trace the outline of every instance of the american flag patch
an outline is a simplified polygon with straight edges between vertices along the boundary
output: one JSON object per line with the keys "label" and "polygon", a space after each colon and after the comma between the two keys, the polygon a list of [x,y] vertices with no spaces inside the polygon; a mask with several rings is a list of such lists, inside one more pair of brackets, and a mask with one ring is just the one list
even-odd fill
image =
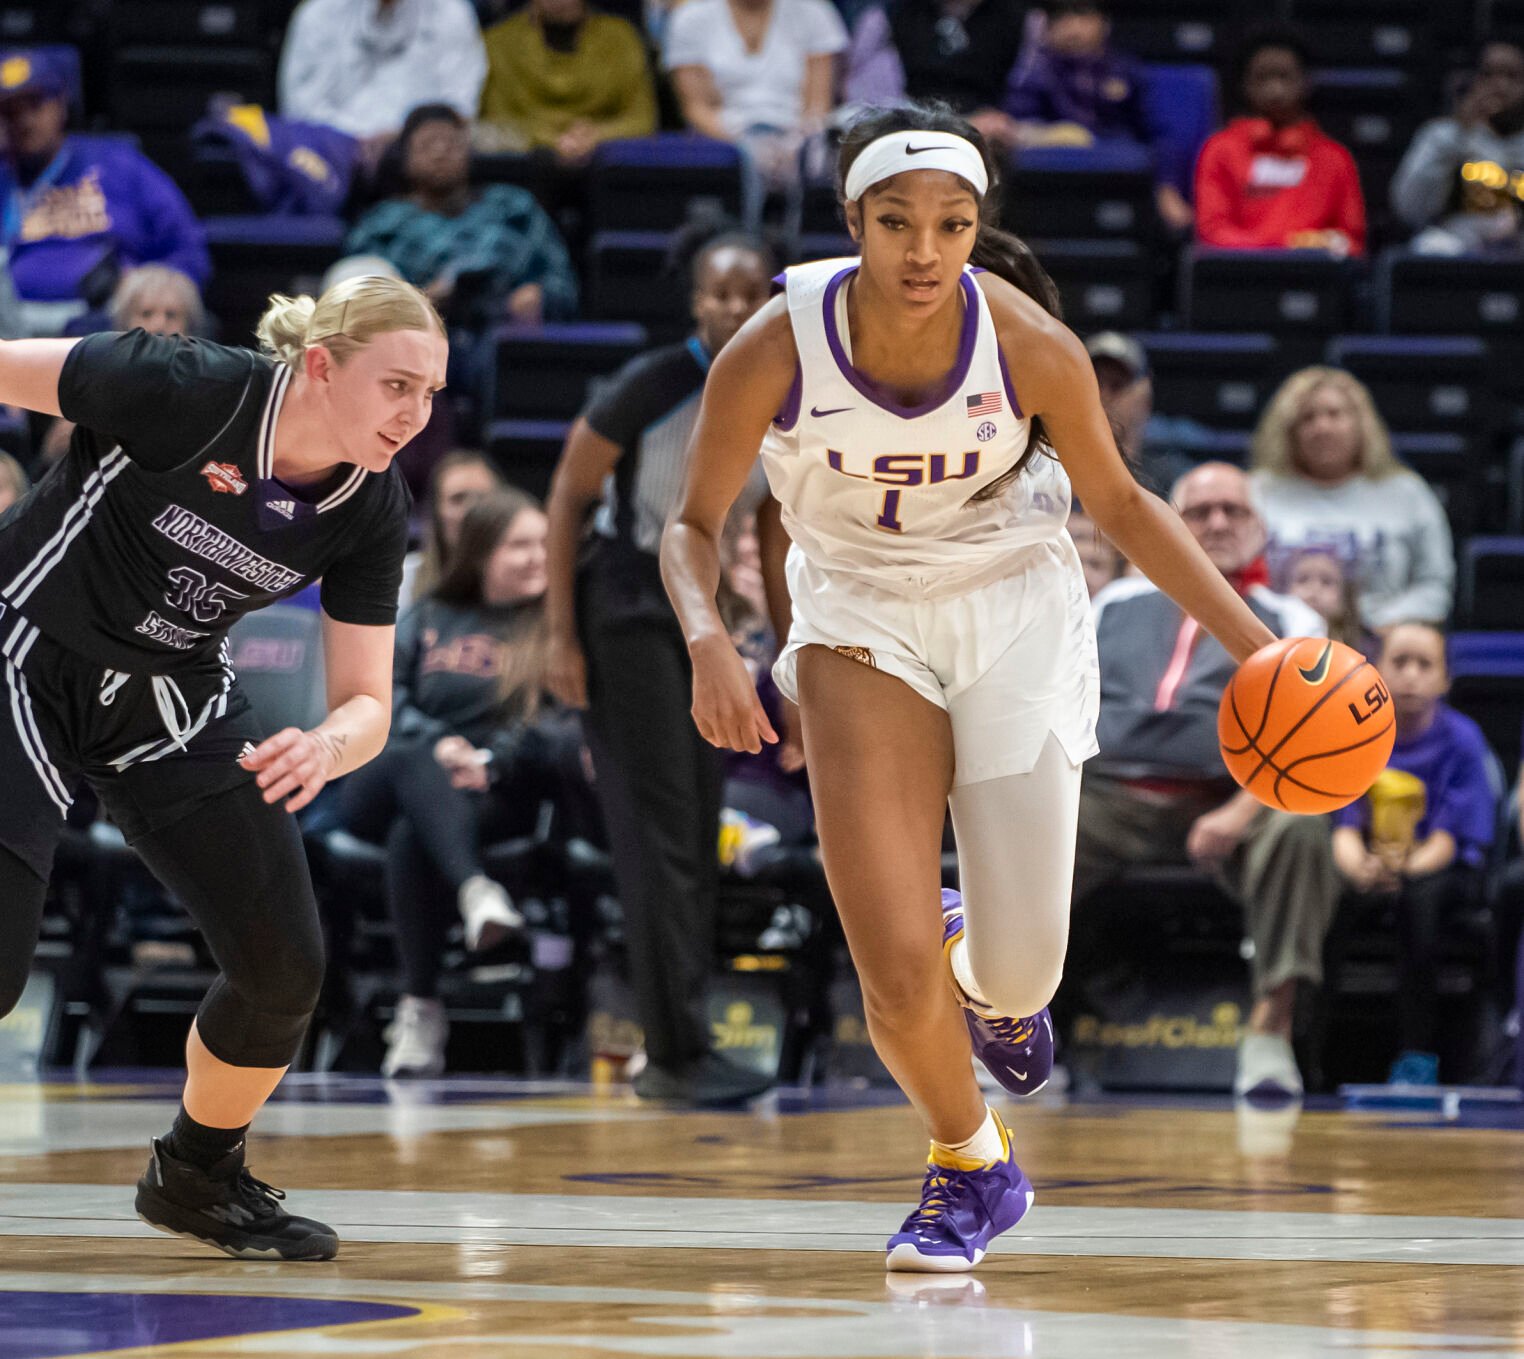
{"label": "american flag patch", "polygon": [[968,396],[966,400],[968,418],[977,418],[991,415],[1000,411],[1002,404],[1000,392],[992,391]]}

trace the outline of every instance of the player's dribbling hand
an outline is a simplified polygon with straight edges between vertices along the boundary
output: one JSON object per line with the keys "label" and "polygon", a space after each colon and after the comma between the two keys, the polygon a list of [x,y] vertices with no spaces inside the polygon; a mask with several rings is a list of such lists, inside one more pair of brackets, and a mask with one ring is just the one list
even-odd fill
{"label": "player's dribbling hand", "polygon": [[242,756],[237,763],[255,774],[265,802],[271,805],[286,799],[286,810],[295,813],[310,804],[338,768],[342,755],[339,738],[291,727],[276,733]]}
{"label": "player's dribbling hand", "polygon": [[755,754],[760,751],[763,743],[776,744],[779,739],[766,714],[745,664],[727,637],[716,637],[693,647],[694,689],[692,714],[702,738],[716,746]]}

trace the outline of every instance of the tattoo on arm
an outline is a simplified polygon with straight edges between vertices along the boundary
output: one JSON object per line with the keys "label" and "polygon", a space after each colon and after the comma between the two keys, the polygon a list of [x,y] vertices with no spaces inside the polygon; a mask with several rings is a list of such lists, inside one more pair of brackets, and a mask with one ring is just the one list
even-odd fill
{"label": "tattoo on arm", "polygon": [[329,757],[331,761],[330,775],[337,770],[342,762],[344,750],[347,744],[348,737],[344,734],[333,734],[314,731],[312,735],[322,749]]}

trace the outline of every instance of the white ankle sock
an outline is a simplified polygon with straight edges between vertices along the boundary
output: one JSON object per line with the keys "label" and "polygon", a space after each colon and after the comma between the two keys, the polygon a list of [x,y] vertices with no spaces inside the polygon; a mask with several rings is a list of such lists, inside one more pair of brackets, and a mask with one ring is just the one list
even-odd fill
{"label": "white ankle sock", "polygon": [[1006,1153],[999,1125],[992,1110],[987,1106],[985,1119],[971,1137],[959,1143],[948,1144],[932,1141],[933,1150],[965,1160],[973,1159],[983,1163],[1000,1160]]}
{"label": "white ankle sock", "polygon": [[968,958],[967,940],[966,936],[957,940],[950,951],[950,961],[955,980],[969,1001],[977,1007],[988,1009],[989,1004],[977,987]]}

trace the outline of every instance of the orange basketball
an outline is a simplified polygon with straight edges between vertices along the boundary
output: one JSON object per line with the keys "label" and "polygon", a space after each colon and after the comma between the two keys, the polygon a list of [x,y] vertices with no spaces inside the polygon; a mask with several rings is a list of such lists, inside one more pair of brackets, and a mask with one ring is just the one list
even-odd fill
{"label": "orange basketball", "polygon": [[1320,638],[1291,638],[1268,645],[1243,662],[1228,685],[1219,706],[1218,732],[1223,759],[1235,780],[1261,802],[1273,808],[1307,814],[1333,811],[1361,797],[1388,763],[1396,734],[1390,694],[1373,664],[1343,643]]}

